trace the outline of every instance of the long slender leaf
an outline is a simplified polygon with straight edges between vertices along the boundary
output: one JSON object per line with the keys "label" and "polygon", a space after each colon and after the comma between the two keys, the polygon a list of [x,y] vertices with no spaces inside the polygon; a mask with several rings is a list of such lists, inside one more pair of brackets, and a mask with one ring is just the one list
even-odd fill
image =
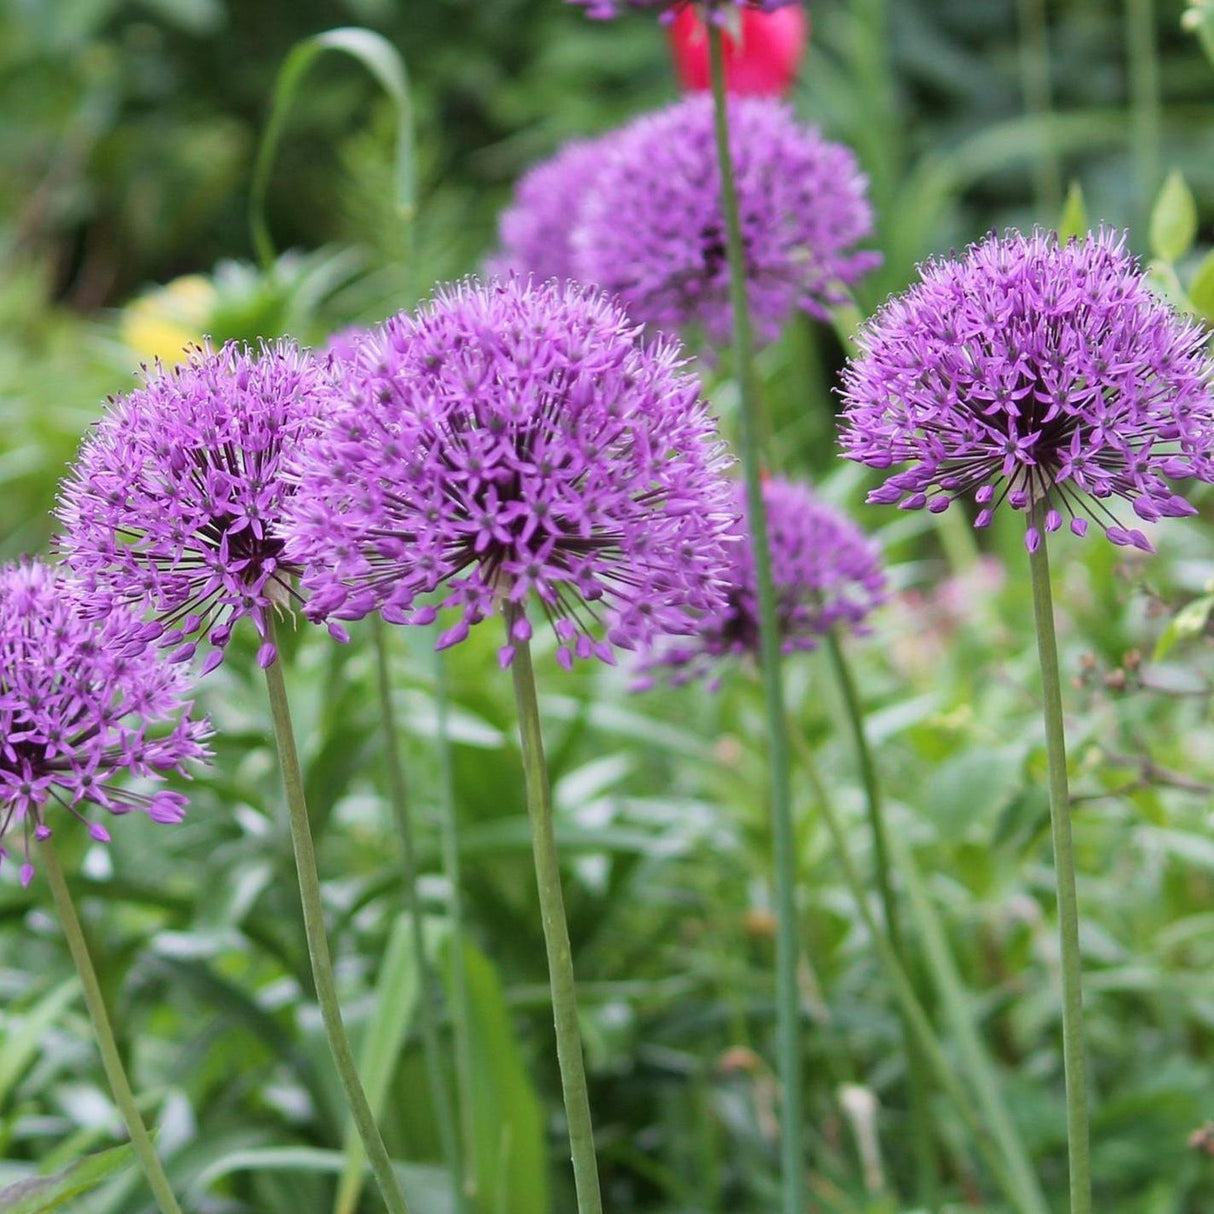
{"label": "long slender leaf", "polygon": [[85,1158],[49,1177],[36,1177],[21,1181],[0,1190],[0,1214],[46,1214],[66,1207],[68,1203],[134,1165],[134,1150],[129,1143]]}
{"label": "long slender leaf", "polygon": [[52,990],[31,1008],[22,1013],[10,1013],[6,1018],[11,1022],[11,1030],[0,1035],[0,1108],[4,1105],[13,1087],[39,1052],[46,1032],[56,1022],[78,993],[78,981],[73,977]]}
{"label": "long slender leaf", "polygon": [[[420,960],[413,951],[409,917],[402,913],[395,922],[386,948],[377,986],[374,1010],[359,1052],[358,1067],[371,1108],[379,1116],[415,1012],[420,990]],[[345,1162],[334,1205],[335,1214],[354,1214],[366,1174],[366,1156],[360,1139],[352,1127],[347,1127],[344,1148]]]}
{"label": "long slender leaf", "polygon": [[326,51],[337,51],[356,59],[379,84],[391,100],[397,112],[397,131],[395,169],[397,201],[406,225],[411,220],[415,203],[413,121],[404,59],[386,39],[371,30],[355,27],[340,27],[307,38],[294,45],[280,69],[273,92],[270,115],[258,149],[250,187],[249,222],[256,253],[264,268],[273,264],[275,252],[264,208],[274,159],[284,131],[287,115],[309,69]]}

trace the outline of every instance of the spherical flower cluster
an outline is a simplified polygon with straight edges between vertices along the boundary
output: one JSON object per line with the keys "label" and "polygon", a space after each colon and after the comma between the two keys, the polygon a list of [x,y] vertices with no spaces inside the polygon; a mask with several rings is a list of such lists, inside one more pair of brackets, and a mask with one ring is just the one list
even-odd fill
{"label": "spherical flower cluster", "polygon": [[602,166],[608,140],[607,136],[592,140],[572,140],[553,157],[533,167],[518,181],[512,202],[502,213],[499,223],[500,252],[492,264],[494,271],[504,274],[514,272],[541,280],[578,278],[569,241],[575,219]]}
{"label": "spherical flower cluster", "polygon": [[[873,502],[941,512],[959,498],[970,498],[980,507],[974,525],[987,526],[1003,502],[1018,511],[1041,504],[1045,531],[1058,530],[1067,515],[1073,533],[1083,536],[1091,518],[1115,544],[1152,548],[1142,531],[1124,526],[1108,503],[1123,498],[1143,521],[1196,513],[1167,483],[1175,479],[1214,480],[1214,373],[1201,327],[1180,317],[1151,292],[1120,235],[1105,231],[1063,244],[1047,233],[986,238],[958,260],[933,261],[921,269],[921,281],[887,304],[861,332],[859,356],[846,373],[844,454],[879,470],[909,462],[868,497]],[[1025,538],[1031,552],[1041,543],[1039,529],[1030,525]]]}
{"label": "spherical flower cluster", "polygon": [[662,10],[661,16],[663,21],[671,20],[682,10],[689,7],[695,7],[705,10],[711,20],[725,21],[730,9],[752,9],[768,12],[792,5],[799,4],[801,0],[569,0],[569,2],[584,7],[589,17],[601,20],[614,19],[623,8],[657,8]]}
{"label": "spherical flower cluster", "polygon": [[631,648],[662,632],[687,633],[695,614],[717,608],[725,562],[722,540],[732,520],[723,450],[692,376],[682,372],[678,347],[661,341],[645,346],[622,311],[607,298],[575,284],[508,279],[485,284],[472,280],[444,289],[414,316],[397,316],[366,346],[325,431],[304,449],[299,464],[300,491],[291,502],[288,554],[307,569],[308,614],[354,620],[378,609],[390,623],[428,623],[442,606],[460,610],[460,620],[439,638],[439,646],[455,644],[499,605],[513,603],[514,636],[500,654],[504,665],[513,657],[513,644],[532,635],[525,608],[533,596],[561,642],[557,658],[567,667],[575,656],[613,661],[613,646]]}
{"label": "spherical flower cluster", "polygon": [[[22,831],[22,883],[31,881],[30,843],[50,837],[47,810],[61,811],[85,823],[93,839],[108,842],[106,827],[84,817],[83,808],[92,805],[119,815],[137,810],[164,824],[181,821],[187,801],[180,793],[162,789],[144,793],[119,786],[124,776],[137,776],[159,782],[167,771],[182,771],[188,760],[205,758],[206,723],[190,717],[190,705],[184,701],[184,672],[163,662],[148,644],[148,626],[122,607],[98,621],[83,618],[65,578],[43,564],[28,563],[0,568],[0,839],[16,829]],[[0,860],[9,853],[0,845]]]}
{"label": "spherical flower cluster", "polygon": [[[687,328],[702,326],[711,341],[726,342],[732,333],[727,242],[711,97],[696,94],[655,114],[642,117],[612,137],[593,190],[587,194],[572,238],[577,276],[617,295],[634,319],[659,327]],[[844,299],[843,290],[880,261],[878,254],[854,249],[872,231],[872,212],[865,194],[866,182],[851,151],[798,124],[790,107],[772,98],[735,98],[729,105],[730,135],[745,252],[747,294],[758,339],[771,342],[797,307],[825,319],[827,305]]]}
{"label": "spherical flower cluster", "polygon": [[296,449],[315,425],[321,405],[332,393],[325,363],[283,341],[254,353],[231,343],[217,351],[199,350],[184,364],[171,370],[155,369],[141,389],[116,399],[84,443],[78,462],[63,490],[58,514],[65,528],[61,551],[82,582],[85,601],[101,612],[112,602],[126,602],[153,616],[164,630],[159,643],[173,650],[173,660],[189,661],[201,634],[215,647],[204,662],[203,674],[219,663],[236,621],[251,617],[263,639],[258,661],[267,666],[276,656],[266,636],[267,612],[289,602],[295,569],[282,558],[281,515],[293,488],[281,477],[284,454]]}
{"label": "spherical flower cluster", "polygon": [[[763,485],[780,638],[784,653],[814,649],[822,636],[838,626],[862,633],[868,615],[885,600],[885,578],[876,547],[847,516],[800,485],[773,479]],[[668,668],[675,684],[714,673],[724,657],[759,653],[759,621],[753,541],[745,522],[746,496],[743,484],[735,487],[735,513],[739,516],[729,548],[731,563],[724,604],[702,618],[694,634],[686,639],[659,642],[644,661],[642,686],[651,685],[657,668]]]}

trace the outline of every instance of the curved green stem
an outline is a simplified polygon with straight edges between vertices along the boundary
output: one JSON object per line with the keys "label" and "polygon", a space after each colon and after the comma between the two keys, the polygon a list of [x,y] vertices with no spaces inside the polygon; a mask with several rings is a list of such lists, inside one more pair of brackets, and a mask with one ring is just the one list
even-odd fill
{"label": "curved green stem", "polygon": [[391,678],[387,639],[387,626],[377,613],[372,626],[376,656],[376,676],[391,806],[400,842],[406,907],[410,921],[410,935],[419,970],[420,986],[418,1001],[419,1023],[431,1100],[435,1113],[441,1151],[457,1191],[457,1211],[465,1209],[462,1188],[458,1182],[461,1164],[450,1099],[444,1077],[435,1006],[436,986],[425,948],[422,913],[418,888],[418,862],[408,790],[399,750],[399,737],[391,690]]}
{"label": "curved green stem", "polygon": [[781,1163],[784,1214],[804,1214],[807,1207],[802,1094],[800,1005],[797,978],[798,938],[795,897],[796,867],[788,745],[781,666],[781,655],[760,460],[763,426],[755,380],[753,341],[746,287],[746,270],[729,133],[722,32],[718,23],[708,23],[716,140],[726,223],[735,365],[741,396],[742,448],[749,528],[753,541],[759,620],[761,666],[768,730],[777,924],[777,1027],[779,1070],[782,1090]]}
{"label": "curved green stem", "polygon": [[948,1097],[986,1160],[991,1172],[1018,1214],[1046,1214],[1008,1169],[1002,1155],[990,1138],[967,1092],[956,1076],[909,979],[885,933],[868,904],[868,892],[848,848],[846,828],[831,799],[819,772],[814,753],[799,734],[796,739],[802,766],[809,779],[832,840],[842,873],[873,942],[899,1005],[918,1042],[922,1055],[938,1086]]}
{"label": "curved green stem", "polygon": [[[356,1062],[344,1026],[325,929],[321,891],[307,805],[280,659],[264,669],[276,744],[288,810],[309,955],[323,1022],[333,1057],[355,1125],[389,1214],[408,1214],[407,1203],[359,1077]],[[267,640],[273,644],[275,630],[272,616],[267,621]]]}
{"label": "curved green stem", "polygon": [[533,850],[551,988],[558,1057],[577,1196],[578,1214],[602,1214],[602,1205],[582,1047],[577,1018],[576,990],[571,948],[563,898],[548,776],[543,744],[538,702],[529,641],[517,637],[515,626],[523,618],[519,606],[508,602],[503,609],[508,641],[514,652],[511,666],[518,717],[528,810],[532,830]]}
{"label": "curved green stem", "polygon": [[80,982],[105,1072],[115,1101],[130,1136],[135,1152],[162,1214],[181,1214],[181,1210],[140,1113],[115,1040],[99,982],[88,949],[84,934],[52,839],[48,837],[38,844],[40,862],[48,880],[61,924]]}
{"label": "curved green stem", "polygon": [[452,1011],[463,1168],[462,1188],[469,1198],[475,1198],[477,1188],[475,1142],[470,1000],[465,962],[462,884],[459,849],[459,833],[449,726],[449,695],[446,662],[442,652],[435,651],[435,690],[437,717],[437,740],[440,762],[441,844],[443,867],[449,890],[450,947],[452,960]]}
{"label": "curved green stem", "polygon": [[1034,613],[1043,692],[1043,710],[1047,751],[1052,838],[1057,889],[1063,1002],[1063,1041],[1070,1176],[1071,1214],[1090,1214],[1092,1207],[1081,974],[1082,962],[1079,944],[1079,918],[1072,836],[1060,675],[1055,630],[1046,535],[1044,526],[1045,502],[1040,499],[1034,506],[1030,521],[1041,540],[1029,556]]}
{"label": "curved green stem", "polygon": [[[863,709],[854,678],[837,633],[832,630],[826,636],[826,650],[842,696],[864,789],[869,827],[872,837],[876,881],[890,944],[904,971],[912,973],[907,955],[898,905],[891,883],[888,834],[880,786],[864,723]],[[929,1081],[922,1052],[905,1014],[900,1015],[906,1060],[910,1110],[920,1203],[933,1212],[940,1209],[938,1166],[932,1138],[929,1098]]]}

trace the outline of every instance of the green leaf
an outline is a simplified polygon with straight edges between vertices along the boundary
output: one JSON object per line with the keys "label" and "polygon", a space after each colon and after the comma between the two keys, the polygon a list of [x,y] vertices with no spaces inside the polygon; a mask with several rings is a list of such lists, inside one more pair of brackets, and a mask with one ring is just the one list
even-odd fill
{"label": "green leaf", "polygon": [[270,269],[276,255],[266,219],[265,206],[271,172],[288,113],[310,67],[325,51],[339,51],[355,59],[374,77],[392,101],[397,114],[397,139],[395,170],[397,202],[406,225],[411,224],[415,205],[414,136],[407,74],[403,58],[387,39],[370,30],[356,27],[342,27],[316,34],[297,43],[288,54],[275,81],[270,114],[256,156],[250,188],[249,219],[254,246],[263,268]]}
{"label": "green leaf", "polygon": [[[402,913],[395,922],[386,947],[377,985],[374,1010],[359,1051],[358,1068],[370,1106],[378,1118],[380,1113],[416,1008],[420,987],[420,966],[412,942],[412,929],[409,916]],[[366,1156],[360,1139],[352,1124],[346,1131],[344,1150],[345,1161],[334,1204],[335,1214],[351,1214],[357,1207],[366,1172]]]}
{"label": "green leaf", "polygon": [[1155,660],[1159,660],[1166,656],[1178,641],[1198,635],[1204,631],[1214,605],[1214,595],[1206,595],[1193,600],[1184,606],[1167,625],[1156,644],[1154,654]]}
{"label": "green leaf", "polygon": [[46,1032],[58,1019],[78,994],[78,981],[73,977],[52,990],[31,1008],[23,1012],[7,1012],[4,1018],[4,1028],[0,1035],[0,1107],[2,1107],[15,1084],[42,1048]]}
{"label": "green leaf", "polygon": [[1210,250],[1200,263],[1189,284],[1188,293],[1191,304],[1208,323],[1214,324],[1214,250]]}
{"label": "green leaf", "polygon": [[[255,1172],[296,1171],[338,1174],[346,1167],[343,1153],[333,1150],[304,1147],[268,1147],[235,1151],[213,1162],[201,1172],[194,1185],[199,1194],[222,1178],[239,1172]],[[429,1165],[393,1163],[412,1214],[454,1214],[454,1196],[449,1176],[443,1169]],[[1,1206],[0,1214],[9,1214]]]}
{"label": "green leaf", "polygon": [[[498,973],[492,962],[478,948],[466,943],[464,957],[470,1016],[469,1041],[473,1076],[473,1169],[484,1209],[546,1214],[550,1207],[543,1111],[522,1055]],[[449,998],[454,1000],[454,950],[447,948],[443,969]]]}
{"label": "green leaf", "polygon": [[1072,181],[1059,219],[1057,231],[1059,240],[1063,242],[1082,236],[1088,231],[1088,224],[1085,203],[1081,186],[1078,181]]}
{"label": "green leaf", "polygon": [[67,1203],[92,1190],[118,1173],[131,1167],[135,1159],[133,1147],[128,1143],[85,1158],[49,1177],[36,1177],[21,1181],[0,1190],[0,1214],[46,1214],[66,1207]]}
{"label": "green leaf", "polygon": [[1185,29],[1196,34],[1208,58],[1214,65],[1214,2],[1210,0],[1193,0],[1189,9],[1183,14],[1182,24]]}
{"label": "green leaf", "polygon": [[1180,172],[1175,169],[1167,178],[1155,202],[1150,219],[1150,244],[1153,255],[1167,263],[1176,263],[1190,248],[1197,234],[1197,210],[1193,196]]}

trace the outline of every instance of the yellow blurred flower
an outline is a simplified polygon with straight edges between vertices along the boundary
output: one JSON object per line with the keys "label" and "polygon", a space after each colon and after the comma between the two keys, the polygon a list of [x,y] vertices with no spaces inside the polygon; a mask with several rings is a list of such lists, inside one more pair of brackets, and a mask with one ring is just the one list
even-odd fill
{"label": "yellow blurred flower", "polygon": [[186,347],[201,342],[217,304],[218,294],[212,280],[202,275],[194,274],[180,277],[161,287],[154,288],[136,298],[123,309],[120,330],[123,343],[142,360],[159,359],[168,366],[181,361]]}

